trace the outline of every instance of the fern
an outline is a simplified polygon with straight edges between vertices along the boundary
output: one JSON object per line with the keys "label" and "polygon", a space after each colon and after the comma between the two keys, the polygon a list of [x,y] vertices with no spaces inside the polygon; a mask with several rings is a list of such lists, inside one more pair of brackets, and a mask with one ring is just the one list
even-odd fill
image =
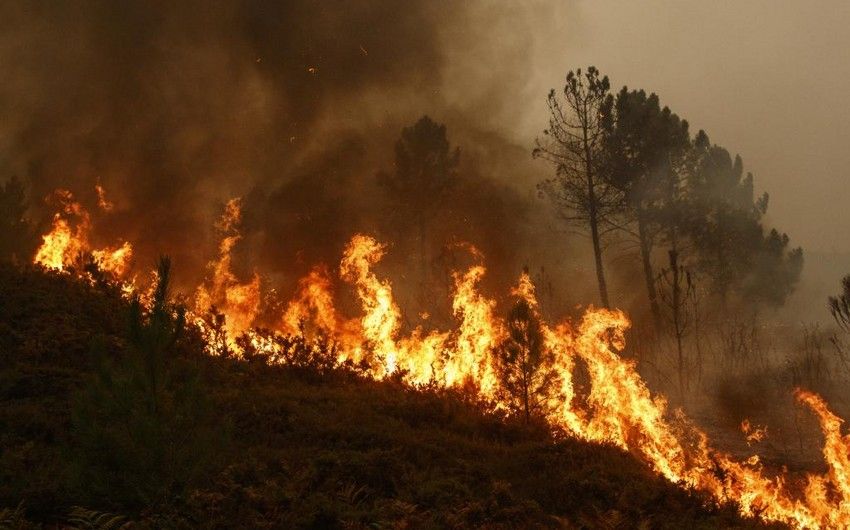
{"label": "fern", "polygon": [[340,501],[349,505],[355,508],[361,507],[369,495],[365,487],[356,485],[352,483],[348,483],[341,488],[337,493],[337,496]]}
{"label": "fern", "polygon": [[74,507],[71,511],[68,517],[68,522],[72,524],[72,528],[76,530],[131,530],[134,526],[132,522],[127,521],[125,517],[109,513],[90,510],[80,507]]}
{"label": "fern", "polygon": [[15,509],[7,508],[0,509],[0,530],[25,530],[38,528],[38,526],[26,520],[25,515],[24,504],[22,500]]}

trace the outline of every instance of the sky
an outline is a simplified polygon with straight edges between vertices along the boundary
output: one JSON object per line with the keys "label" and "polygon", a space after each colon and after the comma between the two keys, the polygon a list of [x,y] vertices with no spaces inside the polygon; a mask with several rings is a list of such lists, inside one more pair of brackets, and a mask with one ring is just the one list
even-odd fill
{"label": "sky", "polygon": [[[705,129],[712,141],[742,155],[746,169],[754,173],[757,190],[770,192],[769,222],[790,234],[793,242],[812,252],[850,252],[850,239],[843,235],[850,221],[850,185],[846,176],[850,161],[850,105],[846,102],[850,89],[850,2],[837,1],[811,2],[775,0],[697,1],[644,0],[639,2],[593,1],[531,3],[525,23],[543,27],[534,36],[527,53],[533,66],[519,97],[527,98],[535,94],[542,103],[548,88],[561,87],[564,71],[592,63],[609,76],[615,89],[624,85],[658,93],[663,103],[690,122],[693,131]],[[545,107],[520,112],[510,120],[517,138],[533,136],[545,121]]]}
{"label": "sky", "polygon": [[850,107],[845,100],[850,92],[850,1],[737,0],[733,1],[647,0],[628,2],[601,0],[529,0],[525,2],[483,1],[468,3],[465,16],[446,17],[443,32],[444,60],[442,98],[464,111],[464,119],[477,119],[479,126],[499,131],[518,145],[530,147],[547,122],[546,94],[553,88],[560,90],[567,70],[594,65],[610,77],[613,91],[625,85],[659,94],[662,103],[690,122],[692,132],[705,129],[712,141],[743,157],[745,170],[754,173],[756,193],[769,192],[770,200],[766,224],[789,234],[792,246],[803,246],[806,260],[801,283],[784,310],[790,319],[813,318],[829,321],[825,298],[838,292],[839,280],[850,271],[850,238],[845,236],[850,219],[850,186],[846,172],[850,164]]}

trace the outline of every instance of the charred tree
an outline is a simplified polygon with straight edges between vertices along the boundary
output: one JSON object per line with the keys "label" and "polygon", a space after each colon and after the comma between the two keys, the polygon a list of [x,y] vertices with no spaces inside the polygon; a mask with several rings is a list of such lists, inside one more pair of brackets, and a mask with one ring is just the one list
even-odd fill
{"label": "charred tree", "polygon": [[850,332],[850,275],[846,275],[842,280],[842,293],[833,297],[829,297],[828,302],[830,312],[838,326],[846,332]]}
{"label": "charred tree", "polygon": [[30,224],[25,216],[28,206],[24,186],[18,178],[14,176],[3,185],[0,185],[0,260],[6,260],[19,263],[27,262],[35,248],[35,238]]}

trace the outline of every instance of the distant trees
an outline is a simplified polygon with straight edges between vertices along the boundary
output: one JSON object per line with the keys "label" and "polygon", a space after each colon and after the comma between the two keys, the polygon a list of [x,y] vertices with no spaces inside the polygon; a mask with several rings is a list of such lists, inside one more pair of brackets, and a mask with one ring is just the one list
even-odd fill
{"label": "distant trees", "polygon": [[782,304],[793,289],[802,271],[803,253],[801,248],[790,248],[790,238],[774,229],[766,231],[761,220],[767,211],[769,195],[765,193],[758,197],[754,196],[754,178],[751,172],[745,175],[741,156],[732,157],[726,149],[711,144],[707,135],[701,130],[693,140],[695,167],[688,177],[690,219],[688,223],[688,235],[693,243],[693,263],[708,278],[710,291],[717,295],[725,306],[732,291],[756,305],[778,306]]}
{"label": "distant trees", "polygon": [[507,316],[507,336],[493,351],[497,375],[500,383],[502,400],[507,403],[511,411],[522,415],[527,423],[531,418],[544,412],[545,401],[550,392],[556,374],[551,367],[551,353],[545,346],[539,315],[536,308],[524,299],[520,299],[514,305]]}
{"label": "distant trees", "polygon": [[622,194],[616,217],[620,219],[619,228],[637,239],[651,312],[657,329],[661,328],[661,319],[652,255],[659,238],[665,238],[674,253],[678,254],[680,233],[686,207],[683,203],[682,172],[689,145],[688,123],[665,107],[661,109],[657,95],[623,87],[612,103],[601,108],[604,152],[604,178]]}
{"label": "distant trees", "polygon": [[13,176],[4,184],[0,186],[0,260],[5,260],[19,262],[29,261],[30,255],[34,248],[34,236],[31,225],[26,218],[26,211],[28,206],[24,186],[18,178]]}
{"label": "distant trees", "polygon": [[[624,87],[615,95],[609,94],[609,81],[591,66],[583,76],[580,70],[568,73],[563,99],[549,92],[549,126],[533,151],[534,156],[552,161],[557,175],[540,183],[540,190],[557,205],[563,217],[587,227],[593,240],[598,285],[603,303],[609,304],[600,236],[614,231],[637,243],[649,307],[656,330],[665,329],[664,318],[658,285],[666,280],[666,309],[686,307],[674,287],[685,278],[700,279],[721,308],[735,300],[752,308],[781,305],[798,281],[803,266],[803,249],[790,247],[789,236],[761,224],[768,205],[767,193],[756,198],[752,173],[744,174],[742,158],[712,143],[702,130],[692,137],[687,122],[662,105],[657,95]],[[665,274],[658,274],[659,263]]]}
{"label": "distant trees", "polygon": [[549,115],[549,126],[536,141],[533,155],[551,162],[555,167],[555,176],[540,183],[539,189],[556,206],[559,216],[569,222],[588,227],[593,247],[595,267],[600,299],[603,306],[610,306],[603,259],[602,237],[620,200],[616,188],[610,186],[601,173],[603,129],[600,119],[604,108],[611,104],[609,79],[591,65],[583,75],[581,69],[568,72],[562,98],[558,97],[553,88],[548,95]]}
{"label": "distant trees", "polygon": [[460,152],[458,148],[452,148],[447,137],[445,125],[437,123],[427,116],[423,116],[413,125],[403,129],[395,147],[394,169],[390,172],[378,172],[378,182],[386,191],[399,209],[398,222],[411,222],[418,235],[420,278],[424,288],[428,281],[428,230],[431,222],[441,206],[447,194],[457,183]]}

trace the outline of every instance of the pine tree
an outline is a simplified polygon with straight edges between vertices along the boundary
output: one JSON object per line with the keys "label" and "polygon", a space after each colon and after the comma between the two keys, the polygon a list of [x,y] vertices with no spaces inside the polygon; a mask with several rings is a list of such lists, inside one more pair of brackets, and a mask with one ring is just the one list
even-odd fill
{"label": "pine tree", "polygon": [[495,365],[500,384],[502,400],[507,403],[510,410],[523,416],[526,422],[530,422],[531,418],[545,413],[545,402],[555,378],[555,374],[551,367],[551,353],[545,346],[540,319],[536,308],[523,298],[514,304],[507,318],[507,336],[494,350]]}
{"label": "pine tree", "polygon": [[591,65],[583,75],[581,68],[567,73],[562,102],[556,95],[555,91],[551,90],[548,97],[549,113],[549,126],[537,140],[533,155],[551,162],[556,167],[555,176],[540,183],[538,190],[556,206],[559,217],[571,223],[586,226],[590,232],[600,299],[603,306],[610,307],[607,283],[604,270],[602,237],[610,227],[609,223],[620,200],[618,190],[606,184],[600,173],[603,126],[600,120],[602,109],[611,103],[608,78]]}
{"label": "pine tree", "polygon": [[137,299],[131,304],[127,351],[116,354],[100,340],[93,340],[92,351],[99,360],[97,372],[77,396],[72,411],[72,441],[70,449],[72,464],[72,487],[94,502],[107,500],[134,507],[150,506],[168,501],[202,473],[210,460],[209,456],[222,438],[215,427],[211,408],[201,385],[200,375],[191,360],[177,357],[173,352],[185,329],[183,309],[169,302],[170,261],[163,257],[158,268],[158,281],[151,305],[145,309]]}

